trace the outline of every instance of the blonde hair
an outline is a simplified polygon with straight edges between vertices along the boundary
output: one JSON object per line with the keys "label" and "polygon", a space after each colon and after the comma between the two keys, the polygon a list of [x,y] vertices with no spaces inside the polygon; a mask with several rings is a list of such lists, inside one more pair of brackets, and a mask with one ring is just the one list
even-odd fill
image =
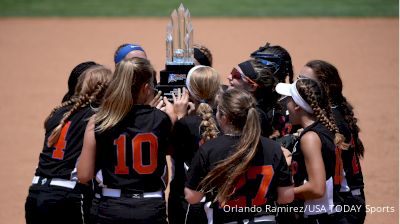
{"label": "blonde hair", "polygon": [[78,82],[76,87],[74,96],[69,100],[54,108],[50,114],[45,121],[45,125],[58,109],[69,105],[73,105],[71,109],[63,114],[63,117],[59,123],[59,125],[53,130],[48,139],[48,146],[50,147],[56,144],[61,134],[61,130],[67,122],[71,115],[77,111],[81,108],[91,104],[92,103],[99,103],[107,86],[112,74],[111,70],[100,65],[95,65],[86,70],[78,79]]}
{"label": "blonde hair", "polygon": [[105,98],[100,107],[95,119],[95,123],[98,124],[96,131],[102,132],[113,127],[125,117],[131,109],[134,104],[136,104],[139,96],[139,92],[142,86],[147,83],[153,85],[154,76],[155,72],[153,67],[147,59],[139,58],[132,58],[130,59],[126,59],[117,64],[113,77],[105,94]]}
{"label": "blonde hair", "polygon": [[261,136],[261,127],[258,113],[256,109],[256,101],[251,94],[243,90],[235,89],[228,89],[227,91],[222,93],[219,102],[218,109],[220,114],[224,115],[234,128],[241,131],[241,136],[239,142],[235,147],[236,148],[232,155],[222,161],[208,173],[206,177],[201,181],[200,186],[202,192],[210,192],[216,190],[217,194],[215,200],[220,202],[223,206],[235,192],[235,186],[238,180],[248,169],[252,160],[256,154],[259,148],[259,144]]}
{"label": "blonde hair", "polygon": [[203,142],[213,138],[217,137],[219,132],[214,118],[213,117],[213,110],[211,105],[214,105],[214,101],[220,87],[220,78],[218,72],[214,68],[207,66],[195,66],[189,73],[187,82],[187,86],[190,93],[192,97],[199,101],[200,103],[197,109],[196,114],[202,117],[202,121],[200,125],[200,130]]}

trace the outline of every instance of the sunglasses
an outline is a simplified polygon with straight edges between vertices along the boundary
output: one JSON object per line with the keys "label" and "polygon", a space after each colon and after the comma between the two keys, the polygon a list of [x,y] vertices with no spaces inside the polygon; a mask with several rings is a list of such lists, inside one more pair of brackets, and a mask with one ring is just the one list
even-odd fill
{"label": "sunglasses", "polygon": [[241,79],[246,82],[256,87],[260,86],[257,83],[245,75],[240,72],[235,68],[233,68],[231,72],[232,79]]}

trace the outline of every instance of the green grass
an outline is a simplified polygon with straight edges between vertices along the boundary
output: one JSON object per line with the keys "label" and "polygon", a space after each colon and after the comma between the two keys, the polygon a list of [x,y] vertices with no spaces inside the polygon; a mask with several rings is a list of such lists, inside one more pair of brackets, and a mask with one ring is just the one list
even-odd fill
{"label": "green grass", "polygon": [[278,17],[315,17],[319,16],[340,17],[398,17],[399,13],[399,4],[397,0],[184,0],[180,1],[176,0],[0,0],[0,17],[7,17],[32,16],[65,16],[70,17],[77,16],[81,17],[104,16],[168,16],[174,8],[177,8],[182,1],[190,11],[192,16],[205,16],[218,17],[222,16],[253,17],[265,16]]}

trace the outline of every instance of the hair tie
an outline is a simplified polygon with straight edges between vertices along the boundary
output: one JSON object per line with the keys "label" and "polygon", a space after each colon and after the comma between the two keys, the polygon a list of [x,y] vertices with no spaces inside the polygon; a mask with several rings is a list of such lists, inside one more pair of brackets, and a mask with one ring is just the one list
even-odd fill
{"label": "hair tie", "polygon": [[127,54],[131,52],[137,50],[135,51],[140,51],[145,52],[142,47],[138,45],[129,44],[125,46],[118,50],[117,54],[115,55],[114,60],[115,64],[116,64],[123,60]]}

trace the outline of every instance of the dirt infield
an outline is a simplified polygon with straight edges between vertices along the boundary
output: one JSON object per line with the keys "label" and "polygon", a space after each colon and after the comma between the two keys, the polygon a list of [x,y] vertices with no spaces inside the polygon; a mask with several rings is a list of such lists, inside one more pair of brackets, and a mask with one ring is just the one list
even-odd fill
{"label": "dirt infield", "polygon": [[[206,19],[192,18],[195,31],[195,42],[204,44],[212,50],[216,69],[222,74],[227,74],[234,65],[249,57],[248,54],[267,41],[284,46],[291,53],[296,73],[310,59],[323,59],[331,62],[337,66],[344,81],[344,92],[348,99],[354,106],[362,130],[361,135],[366,148],[366,155],[362,163],[365,176],[367,205],[382,212],[367,215],[367,223],[398,223],[398,211],[399,119],[398,115],[399,101],[398,95],[399,59],[398,55],[399,43],[398,19],[321,19],[317,18],[301,19]],[[147,52],[149,58],[158,70],[163,69],[165,61],[165,50],[164,37],[168,18],[150,19],[32,19],[0,19],[0,97],[2,104],[0,110],[0,223],[24,224],[24,203],[43,142],[43,121],[53,107],[59,103],[67,88],[67,80],[70,70],[77,64],[85,60],[92,60],[113,67],[113,52],[118,45],[127,42],[136,42],[141,44]],[[384,212],[388,207],[394,207],[395,212]]]}

